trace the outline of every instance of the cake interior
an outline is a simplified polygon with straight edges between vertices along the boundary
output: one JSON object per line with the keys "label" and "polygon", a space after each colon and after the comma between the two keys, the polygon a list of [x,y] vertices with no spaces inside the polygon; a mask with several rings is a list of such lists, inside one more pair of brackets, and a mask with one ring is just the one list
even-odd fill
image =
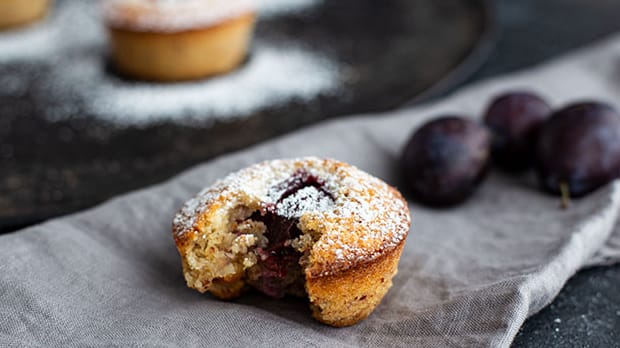
{"label": "cake interior", "polygon": [[239,295],[248,285],[270,297],[279,298],[289,295],[305,296],[304,281],[304,271],[312,245],[320,238],[320,231],[304,230],[298,219],[304,212],[330,209],[334,202],[333,196],[326,188],[325,182],[316,176],[300,169],[286,180],[269,189],[270,202],[253,202],[249,200],[233,208],[219,209],[209,222],[200,227],[202,234],[196,241],[187,258],[186,273],[188,284],[201,291],[208,291],[221,298],[233,298]]}

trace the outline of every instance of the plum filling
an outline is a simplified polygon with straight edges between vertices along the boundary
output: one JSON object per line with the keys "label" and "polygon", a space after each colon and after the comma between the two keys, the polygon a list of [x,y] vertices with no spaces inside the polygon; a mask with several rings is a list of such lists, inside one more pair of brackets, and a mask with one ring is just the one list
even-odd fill
{"label": "plum filling", "polygon": [[248,282],[258,290],[271,297],[280,298],[288,294],[303,296],[305,292],[303,285],[304,281],[302,267],[299,260],[304,254],[292,246],[293,241],[304,233],[298,227],[299,217],[303,212],[322,207],[333,203],[333,196],[325,189],[325,183],[317,177],[303,170],[298,170],[288,179],[272,188],[271,192],[276,192],[277,198],[274,203],[264,205],[263,209],[252,214],[249,219],[255,221],[262,222],[266,228],[264,235],[268,239],[267,247],[256,249],[258,260],[256,266],[249,270]]}
{"label": "plum filling", "polygon": [[301,274],[301,267],[299,264],[299,260],[302,254],[291,246],[291,241],[301,235],[301,232],[297,226],[298,219],[279,216],[275,212],[274,206],[270,206],[262,212],[256,212],[251,216],[251,220],[263,222],[266,227],[266,231],[264,235],[268,241],[267,247],[261,249],[257,249],[258,260],[251,283],[255,288],[267,295],[272,297],[279,298],[284,296],[288,293],[295,293],[299,292],[297,284],[297,280]]}

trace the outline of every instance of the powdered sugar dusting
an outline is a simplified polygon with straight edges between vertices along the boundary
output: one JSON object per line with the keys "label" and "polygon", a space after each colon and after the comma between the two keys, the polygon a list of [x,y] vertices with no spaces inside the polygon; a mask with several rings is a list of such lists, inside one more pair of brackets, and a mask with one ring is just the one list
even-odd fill
{"label": "powdered sugar dusting", "polygon": [[[68,48],[86,44],[90,45],[103,43],[104,39],[102,17],[98,0],[61,0],[55,2],[50,15],[45,20],[26,27],[7,31],[0,31],[0,62],[5,61],[29,59],[50,59],[55,54],[61,54],[61,47]],[[267,19],[306,10],[321,4],[325,0],[253,0],[257,3],[252,7],[257,7],[261,18]],[[239,8],[248,7],[248,3],[238,6]],[[226,4],[229,0],[217,0]],[[244,0],[245,3],[252,0]],[[87,40],[75,40],[81,38]],[[169,3],[169,0],[163,3]]]}
{"label": "powdered sugar dusting", "polygon": [[[56,35],[49,22],[41,24],[30,26],[26,28],[5,33],[0,33],[0,62],[21,59],[36,58],[52,52],[55,48],[53,42]],[[47,30],[44,28],[50,28]]]}
{"label": "powdered sugar dusting", "polygon": [[[64,84],[73,87],[73,94],[82,94],[92,112],[100,118],[117,123],[135,125],[168,120],[177,117],[178,111],[183,110],[186,117],[185,122],[208,115],[213,119],[226,118],[237,115],[246,115],[255,110],[275,104],[280,104],[294,98],[304,102],[320,94],[335,90],[338,85],[338,69],[333,62],[299,47],[280,47],[264,44],[257,47],[248,63],[235,72],[207,80],[170,85],[140,83],[132,84],[108,76],[100,68],[100,62],[90,61],[80,69],[73,68],[62,72],[59,78],[74,79]],[[79,82],[89,83],[91,88],[85,88]]]}
{"label": "powdered sugar dusting", "polygon": [[266,19],[303,11],[315,7],[325,0],[155,0],[105,0],[103,4],[104,16],[111,25],[122,27],[132,27],[136,29],[174,31],[183,30],[201,25],[215,24],[222,21],[240,14],[255,10],[259,13],[260,18]]}
{"label": "powdered sugar dusting", "polygon": [[[350,267],[351,262],[362,259],[373,259],[400,244],[406,236],[409,229],[410,219],[406,203],[398,193],[382,181],[354,167],[332,160],[309,157],[300,159],[286,160],[277,160],[261,163],[231,174],[186,203],[174,220],[174,233],[179,238],[194,231],[199,217],[207,211],[213,202],[225,202],[225,206],[218,209],[231,209],[239,205],[242,197],[248,197],[252,200],[266,204],[276,204],[272,188],[290,177],[300,168],[321,179],[334,200],[327,197],[320,198],[319,190],[313,187],[307,187],[298,191],[290,200],[284,199],[277,208],[280,213],[300,218],[300,224],[311,224],[321,227],[322,235],[312,248],[312,256],[317,265],[331,264],[329,268],[320,268],[317,273],[323,275]],[[318,198],[318,202],[311,203],[303,201]]]}
{"label": "powdered sugar dusting", "polygon": [[309,186],[301,189],[294,194],[277,203],[276,206],[276,210],[277,214],[288,218],[298,218],[306,212],[325,212],[333,209],[334,204],[332,199],[324,194],[316,188],[311,186]]}
{"label": "powdered sugar dusting", "polygon": [[128,28],[148,31],[152,30],[170,32],[174,32],[192,29],[199,27],[217,24],[224,21],[255,10],[255,2],[250,0],[145,0],[104,0],[102,7],[106,22],[115,27]]}
{"label": "powdered sugar dusting", "polygon": [[[122,126],[146,126],[151,124],[170,121],[191,125],[198,122],[202,125],[212,121],[243,117],[268,108],[283,105],[293,100],[304,103],[322,95],[332,95],[343,83],[340,65],[325,55],[309,49],[298,43],[285,41],[273,42],[259,37],[255,38],[249,61],[232,73],[200,81],[171,84],[161,84],[127,80],[120,78],[106,70],[107,43],[99,9],[95,0],[65,0],[59,2],[51,18],[44,22],[23,31],[0,33],[0,62],[34,60],[49,67],[51,72],[38,80],[41,85],[57,103],[46,106],[44,117],[54,122],[74,117],[93,117]],[[287,9],[299,9],[299,3],[294,0],[286,7],[288,2],[280,0],[263,0],[259,6],[272,6],[272,16]]]}
{"label": "powdered sugar dusting", "polygon": [[201,25],[215,24],[229,18],[254,10],[259,13],[260,18],[266,19],[303,11],[319,5],[325,0],[104,0],[103,5],[104,16],[111,25],[146,30],[176,31],[189,29]]}
{"label": "powdered sugar dusting", "polygon": [[58,2],[56,7],[48,17],[42,21],[23,28],[6,31],[0,31],[0,63],[10,61],[36,60],[51,61],[63,58],[67,51],[82,46],[100,45],[104,43],[104,35],[99,23],[96,2],[92,0],[71,0]]}

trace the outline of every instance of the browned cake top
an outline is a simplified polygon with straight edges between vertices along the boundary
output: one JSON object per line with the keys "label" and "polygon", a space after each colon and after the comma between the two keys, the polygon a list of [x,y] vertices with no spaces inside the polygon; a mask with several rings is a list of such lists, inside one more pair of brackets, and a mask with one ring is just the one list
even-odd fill
{"label": "browned cake top", "polygon": [[224,21],[252,12],[255,7],[252,0],[105,0],[102,6],[105,19],[108,25],[117,28],[130,29],[138,31],[174,32],[198,29],[219,24]]}
{"label": "browned cake top", "polygon": [[[307,276],[324,276],[342,271],[365,262],[373,260],[395,248],[406,238],[410,225],[410,218],[407,204],[398,191],[380,180],[348,164],[330,159],[308,157],[298,159],[266,161],[231,174],[199,193],[196,197],[188,201],[174,219],[173,228],[175,239],[181,250],[199,235],[198,225],[200,220],[215,209],[233,209],[243,203],[252,202],[256,207],[274,203],[279,215],[297,218],[302,229],[318,231],[321,235],[311,249]],[[286,186],[281,186],[301,171],[320,181],[320,189],[325,191],[332,199],[325,199],[315,190],[300,190],[289,199],[281,199]]]}

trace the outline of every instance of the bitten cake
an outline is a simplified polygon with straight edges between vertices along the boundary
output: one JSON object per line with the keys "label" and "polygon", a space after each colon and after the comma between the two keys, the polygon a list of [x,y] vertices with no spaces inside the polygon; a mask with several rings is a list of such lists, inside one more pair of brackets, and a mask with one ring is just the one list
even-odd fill
{"label": "bitten cake", "polygon": [[254,165],[226,177],[188,201],[173,220],[173,235],[182,260],[184,275],[188,286],[202,292],[208,292],[222,299],[232,299],[241,295],[245,290],[253,288],[271,297],[280,298],[288,295],[308,297],[314,318],[322,322],[336,327],[352,325],[367,317],[381,301],[391,285],[410,225],[410,217],[407,204],[398,191],[380,180],[348,164],[333,160],[310,157],[299,159],[269,161]]}
{"label": "bitten cake", "polygon": [[227,72],[238,66],[245,58],[252,33],[255,19],[255,14],[250,0],[108,0],[103,3],[103,11],[110,38],[112,58],[117,69],[125,75],[139,79],[167,81],[191,80]]}
{"label": "bitten cake", "polygon": [[49,3],[48,0],[0,0],[0,29],[8,28],[18,26],[29,24],[37,21],[45,16],[48,10]]}

